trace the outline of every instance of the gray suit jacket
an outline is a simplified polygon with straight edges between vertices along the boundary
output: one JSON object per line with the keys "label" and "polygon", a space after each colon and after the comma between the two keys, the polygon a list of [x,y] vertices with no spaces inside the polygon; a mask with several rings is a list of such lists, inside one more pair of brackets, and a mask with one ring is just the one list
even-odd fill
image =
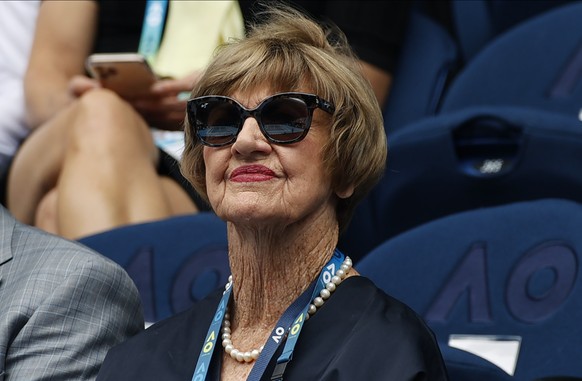
{"label": "gray suit jacket", "polygon": [[113,262],[81,245],[19,223],[4,208],[0,206],[0,381],[75,380],[94,380],[108,349],[143,329],[143,316],[138,292],[132,281],[122,268]]}

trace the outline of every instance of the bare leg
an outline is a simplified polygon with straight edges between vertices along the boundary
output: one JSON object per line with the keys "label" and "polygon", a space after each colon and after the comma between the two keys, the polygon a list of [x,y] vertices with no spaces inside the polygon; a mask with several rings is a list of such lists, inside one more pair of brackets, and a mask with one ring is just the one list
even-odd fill
{"label": "bare leg", "polygon": [[[175,195],[167,194],[160,177],[157,173],[158,151],[154,144],[149,129],[142,118],[127,104],[110,91],[101,90],[91,92],[82,98],[80,109],[75,126],[71,132],[71,136],[58,185],[58,223],[60,234],[66,237],[73,238],[98,232],[122,225],[165,218],[175,214],[170,201]],[[182,212],[195,212],[196,208],[191,200],[181,197],[186,203]],[[186,195],[181,189],[172,187],[171,192]]]}
{"label": "bare leg", "polygon": [[[197,211],[194,204],[182,189],[168,179],[160,177],[156,171],[158,151],[153,142],[148,127],[140,116],[126,103],[114,94],[106,90],[92,90],[76,102],[74,116],[69,121],[67,144],[63,156],[56,186],[56,196],[52,195],[43,206],[47,214],[37,213],[37,221],[49,228],[51,215],[55,216],[59,234],[68,238],[76,238],[110,229],[122,225],[165,218],[178,214],[193,213]],[[49,191],[40,189],[41,198]]]}
{"label": "bare leg", "polygon": [[15,217],[26,224],[33,224],[37,208],[42,198],[55,187],[63,164],[65,148],[68,143],[68,129],[76,118],[77,110],[76,105],[71,105],[35,131],[26,139],[17,153],[10,168],[7,190],[7,206]]}

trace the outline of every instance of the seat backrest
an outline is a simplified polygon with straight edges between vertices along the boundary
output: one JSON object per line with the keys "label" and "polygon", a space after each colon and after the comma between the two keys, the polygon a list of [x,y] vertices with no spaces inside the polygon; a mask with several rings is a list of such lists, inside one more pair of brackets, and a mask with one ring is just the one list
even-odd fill
{"label": "seat backrest", "polygon": [[[389,240],[368,254],[356,267],[360,273],[372,279],[380,288],[409,305],[423,317],[435,333],[439,342],[451,343],[472,340],[487,340],[490,347],[500,348],[494,354],[507,353],[498,361],[509,361],[500,365],[518,381],[529,381],[544,377],[557,376],[582,376],[580,340],[582,333],[582,279],[580,275],[580,264],[582,249],[582,205],[574,201],[555,199],[541,199],[467,211],[429,222]],[[511,352],[517,353],[516,363],[512,362]]]}
{"label": "seat backrest", "polygon": [[394,78],[384,112],[385,127],[388,134],[410,123],[430,115],[434,115],[437,111],[448,81],[451,75],[457,70],[458,56],[458,51],[456,43],[445,28],[415,7],[411,12],[403,45],[394,75]]}
{"label": "seat backrest", "polygon": [[451,10],[454,28],[459,44],[459,49],[464,62],[468,61],[494,37],[496,32],[493,23],[489,0],[477,0],[467,1],[451,0]]}
{"label": "seat backrest", "polygon": [[582,166],[582,122],[564,115],[523,108],[505,107],[476,107],[427,119],[399,131],[390,138],[387,169],[379,184],[372,192],[373,216],[375,230],[368,233],[368,242],[374,246],[387,239],[421,224],[446,215],[481,207],[542,198],[564,198],[582,202],[582,177],[579,170]]}
{"label": "seat backrest", "polygon": [[507,30],[516,26],[530,18],[572,1],[573,0],[538,0],[534,1],[480,0],[452,0],[450,4],[454,31],[459,42],[459,46],[464,62],[468,62],[479,52],[498,36]]}
{"label": "seat backrest", "polygon": [[83,238],[78,241],[97,251],[121,265],[128,273],[135,283],[141,296],[146,322],[152,323],[186,309],[193,303],[226,284],[230,273],[227,254],[226,224],[212,213],[204,212],[199,214],[174,217],[163,220],[126,226]]}
{"label": "seat backrest", "polygon": [[[499,35],[485,46],[467,63],[451,83],[443,99],[439,114],[472,106],[499,105],[510,105],[537,108],[578,116],[582,102],[582,29],[579,24],[582,17],[582,2],[572,1],[556,6],[522,22]],[[469,7],[474,6],[473,2],[462,2],[458,6]],[[520,2],[504,1],[499,4]]]}

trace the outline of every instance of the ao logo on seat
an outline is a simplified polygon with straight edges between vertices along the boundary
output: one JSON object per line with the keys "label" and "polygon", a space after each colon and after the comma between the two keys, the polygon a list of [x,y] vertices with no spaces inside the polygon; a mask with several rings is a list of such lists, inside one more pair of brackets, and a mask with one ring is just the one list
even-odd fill
{"label": "ao logo on seat", "polygon": [[137,251],[124,267],[134,282],[140,294],[146,321],[154,322],[189,308],[193,303],[200,300],[213,291],[224,286],[230,273],[227,256],[227,246],[222,244],[208,246],[183,256],[177,260],[156,256],[152,247],[144,247]]}
{"label": "ao logo on seat", "polygon": [[[432,322],[446,322],[455,306],[466,297],[469,307],[469,323],[488,323],[494,320],[492,309],[492,298],[503,298],[507,309],[515,319],[527,323],[536,323],[542,321],[558,311],[567,300],[574,288],[578,273],[578,261],[576,253],[572,247],[563,242],[552,241],[536,246],[522,255],[507,269],[489,269],[488,256],[485,243],[474,244],[455,269],[425,314],[425,319]],[[490,280],[504,281],[504,295],[491,295]],[[507,272],[505,279],[500,279],[496,272]],[[496,255],[510,255],[498,251]]]}

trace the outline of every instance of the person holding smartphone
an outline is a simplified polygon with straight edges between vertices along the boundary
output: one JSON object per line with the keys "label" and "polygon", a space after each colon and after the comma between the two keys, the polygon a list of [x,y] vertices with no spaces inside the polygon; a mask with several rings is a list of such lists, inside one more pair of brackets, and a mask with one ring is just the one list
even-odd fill
{"label": "person holding smartphone", "polygon": [[[175,215],[192,213],[209,208],[181,175],[176,158],[157,147],[151,128],[181,131],[185,113],[185,100],[179,95],[191,90],[199,75],[197,70],[206,64],[215,48],[226,39],[242,36],[245,31],[237,1],[205,2],[158,1],[133,2],[88,1],[80,2],[41,2],[31,56],[25,78],[26,118],[34,131],[24,142],[14,158],[8,174],[6,206],[20,221],[68,238],[78,238],[123,225],[166,218]],[[107,88],[104,83],[88,75],[85,68],[86,59],[93,53],[143,52],[158,78],[144,94],[128,97]],[[147,49],[141,49],[140,42],[145,33],[150,40],[158,41]],[[144,20],[158,21],[153,30]]]}

